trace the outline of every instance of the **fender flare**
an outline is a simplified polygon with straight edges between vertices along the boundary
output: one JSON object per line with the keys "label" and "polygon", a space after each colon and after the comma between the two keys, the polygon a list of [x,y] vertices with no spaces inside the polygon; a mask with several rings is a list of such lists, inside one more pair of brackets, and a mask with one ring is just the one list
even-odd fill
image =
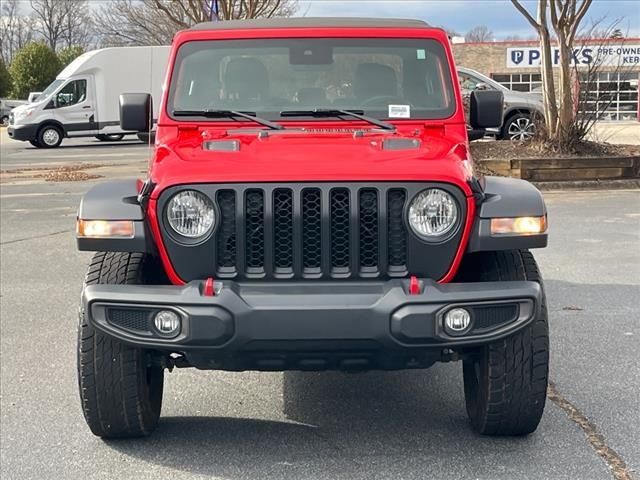
{"label": "fender flare", "polygon": [[80,251],[108,251],[153,253],[155,249],[145,221],[145,215],[142,207],[138,201],[138,196],[141,183],[137,180],[117,180],[98,184],[94,186],[82,197],[79,208],[77,218],[84,220],[131,220],[134,224],[134,238],[95,238],[79,237],[76,232],[77,247]]}
{"label": "fender flare", "polygon": [[494,218],[531,216],[538,217],[547,215],[547,210],[542,194],[535,186],[524,180],[512,178],[486,176],[484,180],[483,191],[484,197],[478,208],[478,212],[467,248],[467,252],[507,250],[518,249],[543,248],[548,244],[548,232],[531,235],[505,235],[495,236],[491,235],[491,219]]}

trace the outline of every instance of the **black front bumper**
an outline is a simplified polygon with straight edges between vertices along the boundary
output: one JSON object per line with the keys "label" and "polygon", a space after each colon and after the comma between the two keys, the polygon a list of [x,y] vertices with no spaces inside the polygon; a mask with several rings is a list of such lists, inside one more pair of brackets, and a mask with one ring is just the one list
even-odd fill
{"label": "black front bumper", "polygon": [[[233,370],[380,369],[424,367],[457,352],[507,336],[529,324],[538,315],[543,294],[538,283],[525,281],[454,284],[438,284],[428,280],[420,280],[421,293],[410,294],[408,279],[375,282],[251,283],[224,282],[217,296],[204,296],[204,282],[195,281],[183,286],[107,285],[89,285],[83,291],[84,309],[90,323],[97,329],[124,342],[148,349],[183,354],[182,363],[196,367]],[[472,325],[464,334],[450,335],[445,331],[443,317],[448,310],[461,305],[471,311]],[[160,309],[171,309],[181,317],[182,329],[175,338],[162,337],[153,327],[153,317]]]}
{"label": "black front bumper", "polygon": [[9,137],[15,140],[24,141],[36,140],[37,136],[38,129],[38,125],[32,124],[27,124],[16,127],[10,125],[7,129],[7,133]]}

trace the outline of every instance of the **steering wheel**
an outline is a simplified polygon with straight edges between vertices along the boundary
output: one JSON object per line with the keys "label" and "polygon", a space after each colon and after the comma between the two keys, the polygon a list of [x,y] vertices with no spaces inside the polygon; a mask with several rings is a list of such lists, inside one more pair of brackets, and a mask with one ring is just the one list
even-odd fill
{"label": "steering wheel", "polygon": [[368,99],[361,103],[361,107],[385,107],[391,104],[405,105],[414,106],[405,100],[397,96],[390,96],[375,96]]}

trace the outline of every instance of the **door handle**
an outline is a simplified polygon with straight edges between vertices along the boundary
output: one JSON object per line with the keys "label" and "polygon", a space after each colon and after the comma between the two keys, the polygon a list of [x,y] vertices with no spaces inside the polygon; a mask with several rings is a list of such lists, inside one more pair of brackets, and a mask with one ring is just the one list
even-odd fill
{"label": "door handle", "polygon": [[89,109],[93,107],[86,105],[88,106],[81,107],[84,109]]}

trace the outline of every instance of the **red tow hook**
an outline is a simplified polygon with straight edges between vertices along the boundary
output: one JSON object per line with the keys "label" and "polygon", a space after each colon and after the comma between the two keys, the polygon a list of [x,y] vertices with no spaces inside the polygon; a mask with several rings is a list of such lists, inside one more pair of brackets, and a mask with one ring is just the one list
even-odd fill
{"label": "red tow hook", "polygon": [[421,284],[421,283],[417,278],[417,277],[413,275],[410,277],[409,284],[409,294],[412,295],[417,295],[422,293]]}
{"label": "red tow hook", "polygon": [[212,277],[209,277],[205,282],[203,290],[203,296],[207,296],[212,297],[216,295],[214,285],[214,281]]}

